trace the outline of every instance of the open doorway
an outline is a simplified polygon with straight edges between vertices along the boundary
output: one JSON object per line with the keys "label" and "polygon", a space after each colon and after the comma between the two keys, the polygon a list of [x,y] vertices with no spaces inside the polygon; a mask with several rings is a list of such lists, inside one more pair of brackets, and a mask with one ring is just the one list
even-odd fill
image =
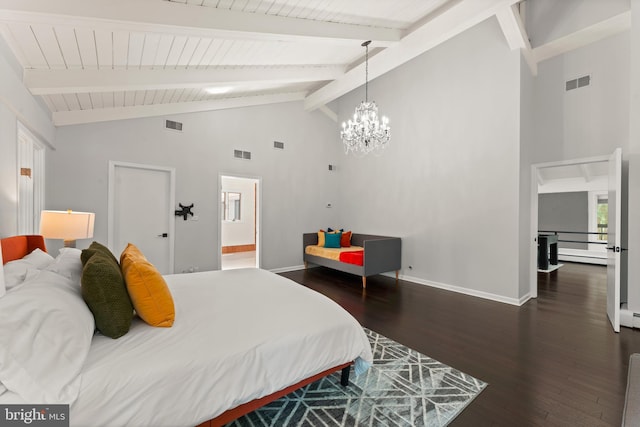
{"label": "open doorway", "polygon": [[219,209],[220,215],[220,265],[222,270],[254,267],[259,269],[260,263],[260,199],[259,195],[260,179],[229,175],[220,175]]}
{"label": "open doorway", "polygon": [[[607,304],[606,311],[614,331],[619,332],[620,318],[621,286],[626,288],[626,283],[621,283],[625,276],[622,272],[626,270],[626,257],[622,256],[622,234],[621,230],[622,216],[621,202],[624,197],[622,193],[622,172],[621,150],[617,148],[612,155],[532,165],[531,196],[531,226],[530,295],[535,298],[538,294],[538,284],[537,275],[540,265],[558,264],[560,242],[578,244],[582,247],[570,249],[574,252],[564,255],[576,258],[567,260],[582,262],[589,258],[603,261],[592,263],[606,264],[607,278]],[[559,193],[572,194],[579,204],[586,207],[580,230],[540,229],[539,218],[539,201],[540,193],[550,194]],[[563,224],[568,224],[576,218],[576,213],[568,215],[568,220]],[[604,251],[592,249],[597,245],[604,247]],[[601,185],[590,185],[601,179]],[[560,225],[559,228],[568,228],[568,225]],[[593,217],[588,209],[594,209]]]}

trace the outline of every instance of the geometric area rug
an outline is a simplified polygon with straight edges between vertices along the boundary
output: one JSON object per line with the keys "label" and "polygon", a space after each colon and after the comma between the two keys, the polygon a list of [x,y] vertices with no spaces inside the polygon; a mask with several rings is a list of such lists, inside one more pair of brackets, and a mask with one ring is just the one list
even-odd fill
{"label": "geometric area rug", "polygon": [[340,371],[308,385],[228,424],[234,427],[282,427],[289,426],[304,427],[327,426],[343,427],[362,426],[446,426],[486,387],[486,383],[446,365],[368,329],[364,329],[371,343],[374,361],[370,369],[360,376],[350,375],[349,387],[340,386]]}

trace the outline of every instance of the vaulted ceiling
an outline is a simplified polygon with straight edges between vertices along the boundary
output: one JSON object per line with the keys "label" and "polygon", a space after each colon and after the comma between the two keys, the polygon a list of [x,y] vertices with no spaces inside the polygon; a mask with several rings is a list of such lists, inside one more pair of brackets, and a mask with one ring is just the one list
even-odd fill
{"label": "vaulted ceiling", "polygon": [[63,125],[211,110],[301,100],[307,110],[320,109],[335,120],[336,116],[325,104],[364,84],[364,40],[370,40],[369,79],[383,74],[479,23],[495,15],[511,49],[521,49],[534,74],[538,61],[628,27],[629,16],[620,16],[616,22],[602,24],[576,36],[535,48],[530,47],[517,0],[106,0],[0,0],[0,32],[22,66],[24,84],[33,94],[41,97],[52,113],[54,125]]}

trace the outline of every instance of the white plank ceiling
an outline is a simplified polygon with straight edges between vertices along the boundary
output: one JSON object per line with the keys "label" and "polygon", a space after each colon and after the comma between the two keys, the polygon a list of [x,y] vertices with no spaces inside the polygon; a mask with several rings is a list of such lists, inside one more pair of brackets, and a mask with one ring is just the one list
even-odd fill
{"label": "white plank ceiling", "polygon": [[[110,120],[302,100],[307,110],[319,108],[364,83],[363,41],[371,39],[370,78],[377,77],[478,23],[497,14],[510,47],[530,50],[515,0],[97,0],[0,0],[0,32],[24,69],[24,84],[34,95],[41,96],[51,111],[56,126]],[[208,93],[210,88],[217,88],[219,93]],[[535,69],[535,58],[529,63]]]}

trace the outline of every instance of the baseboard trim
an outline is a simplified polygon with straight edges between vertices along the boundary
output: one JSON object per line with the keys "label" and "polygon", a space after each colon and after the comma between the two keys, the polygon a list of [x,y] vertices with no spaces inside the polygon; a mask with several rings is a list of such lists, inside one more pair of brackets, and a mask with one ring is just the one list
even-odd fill
{"label": "baseboard trim", "polygon": [[[500,295],[490,293],[452,285],[431,281],[429,281],[415,277],[404,275],[399,275],[400,279],[418,284],[458,293],[470,296],[477,297],[498,302],[516,306],[520,306],[526,302],[532,297],[528,294],[518,299],[505,297]],[[396,277],[394,272],[392,277]],[[385,275],[389,275],[387,272]]]}
{"label": "baseboard trim", "polygon": [[241,252],[246,252],[255,251],[256,249],[256,245],[254,244],[246,244],[246,245],[224,246],[222,246],[222,254],[236,253]]}
{"label": "baseboard trim", "polygon": [[[458,293],[470,296],[477,297],[498,302],[516,306],[521,306],[532,298],[529,293],[518,299],[505,297],[503,296],[475,290],[446,284],[437,282],[429,281],[415,277],[400,274],[398,278],[405,281]],[[304,265],[295,266],[273,269],[268,270],[275,273],[281,273],[305,269]],[[395,272],[388,272],[386,273],[382,273],[381,275],[395,279]],[[311,264],[309,267],[312,268]]]}
{"label": "baseboard trim", "polygon": [[277,274],[278,273],[283,273],[293,271],[301,270],[305,269],[305,265],[299,265],[297,266],[293,266],[278,268],[273,269],[269,269],[269,271]]}

